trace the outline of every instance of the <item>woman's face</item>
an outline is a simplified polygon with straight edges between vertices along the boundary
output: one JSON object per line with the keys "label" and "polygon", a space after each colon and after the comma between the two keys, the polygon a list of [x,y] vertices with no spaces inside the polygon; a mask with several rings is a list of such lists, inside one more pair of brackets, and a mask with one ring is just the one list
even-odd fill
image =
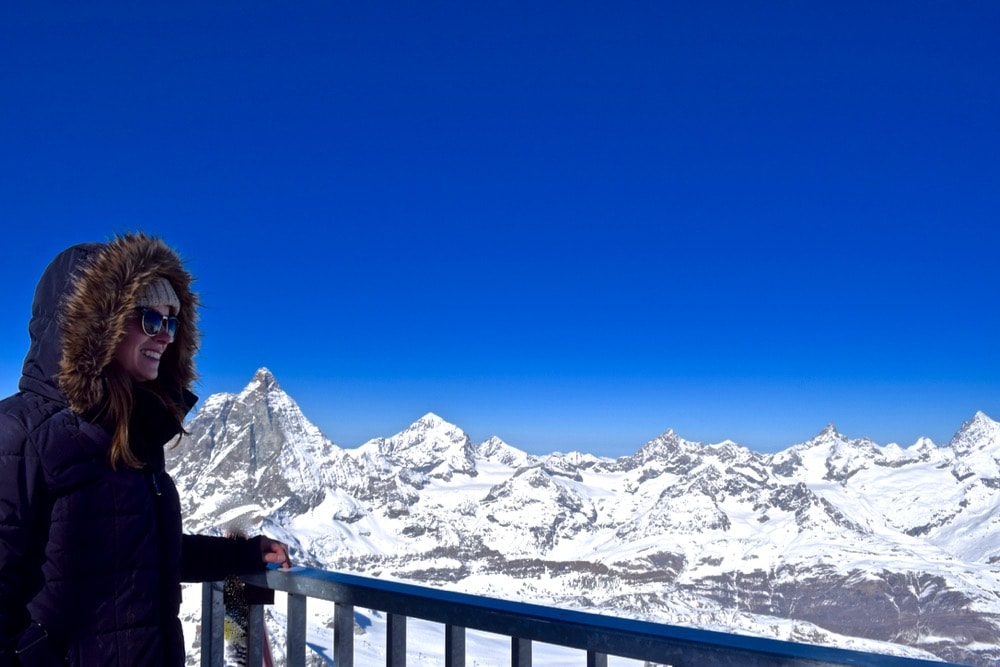
{"label": "woman's face", "polygon": [[[166,326],[162,326],[157,334],[153,336],[147,335],[142,328],[141,315],[138,313],[127,320],[125,337],[120,341],[115,352],[115,358],[126,372],[137,382],[156,380],[158,373],[161,356],[172,340]],[[170,315],[170,308],[167,304],[147,307],[165,316]]]}

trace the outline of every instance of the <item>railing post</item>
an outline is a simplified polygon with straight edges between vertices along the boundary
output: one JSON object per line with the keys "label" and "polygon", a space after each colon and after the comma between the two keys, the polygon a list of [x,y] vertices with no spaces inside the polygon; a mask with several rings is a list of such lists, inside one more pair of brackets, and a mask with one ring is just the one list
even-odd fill
{"label": "railing post", "polygon": [[448,624],[445,627],[445,667],[465,667],[465,628]]}
{"label": "railing post", "polygon": [[517,637],[511,637],[511,667],[532,667],[532,641]]}
{"label": "railing post", "polygon": [[306,624],[307,595],[288,593],[287,598],[287,636],[286,659],[287,667],[305,667],[306,661]]}
{"label": "railing post", "polygon": [[354,605],[337,602],[335,606],[334,623],[334,664],[338,667],[353,667],[354,649]]}
{"label": "railing post", "polygon": [[607,654],[597,652],[588,650],[587,655],[587,667],[608,667],[608,659]]}
{"label": "railing post", "polygon": [[386,667],[405,667],[406,663],[406,635],[407,617],[404,615],[389,613],[387,616]]}
{"label": "railing post", "polygon": [[249,604],[247,608],[247,665],[250,667],[260,667],[263,665],[264,645],[266,634],[264,623],[263,605],[259,604]]}
{"label": "railing post", "polygon": [[222,667],[224,663],[224,623],[225,609],[222,582],[203,582],[202,587],[202,616],[201,639],[201,667]]}

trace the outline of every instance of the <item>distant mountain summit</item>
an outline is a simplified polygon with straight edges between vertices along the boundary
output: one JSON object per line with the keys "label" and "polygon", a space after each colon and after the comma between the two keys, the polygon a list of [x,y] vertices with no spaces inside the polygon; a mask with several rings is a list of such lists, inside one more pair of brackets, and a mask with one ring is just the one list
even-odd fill
{"label": "distant mountain summit", "polygon": [[1000,425],[980,411],[976,413],[972,419],[963,424],[950,443],[950,448],[954,451],[956,459],[963,467],[963,471],[957,473],[957,477],[969,473],[985,477],[1000,478],[1000,461],[996,455],[1000,447]]}
{"label": "distant mountain summit", "polygon": [[477,447],[476,452],[476,458],[502,464],[514,468],[537,464],[539,458],[527,454],[523,451],[509,445],[497,436],[492,436]]}
{"label": "distant mountain summit", "polygon": [[430,412],[397,434],[377,437],[350,451],[336,447],[313,426],[265,368],[239,393],[212,395],[188,425],[190,435],[168,453],[170,469],[181,491],[188,530],[209,531],[231,524],[262,527],[293,545],[297,563],[415,581],[467,592],[637,617],[649,620],[921,657],[937,656],[969,665],[995,665],[1000,655],[1000,426],[980,411],[943,447],[923,438],[909,448],[846,437],[830,424],[813,438],[776,454],[762,455],[729,441],[713,445],[687,441],[671,430],[640,446],[634,455],[612,459],[576,452],[533,457],[495,436],[477,444],[459,427]]}
{"label": "distant mountain summit", "polygon": [[460,428],[443,420],[433,413],[428,413],[399,434],[388,438],[377,438],[366,443],[359,448],[359,452],[433,478],[451,479],[452,475],[459,474],[474,476],[476,471],[474,446],[468,436]]}

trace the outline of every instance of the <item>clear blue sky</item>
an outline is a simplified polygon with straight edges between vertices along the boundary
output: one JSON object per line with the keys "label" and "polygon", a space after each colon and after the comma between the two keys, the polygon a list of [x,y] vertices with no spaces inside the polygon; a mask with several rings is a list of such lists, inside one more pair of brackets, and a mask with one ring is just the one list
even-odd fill
{"label": "clear blue sky", "polygon": [[321,2],[239,2],[5,2],[0,10],[0,255],[0,389],[13,392],[27,342],[26,327],[34,283],[52,255],[69,244],[138,229],[162,236],[188,260],[204,299],[200,394],[241,390],[259,366],[267,366],[315,423],[341,447],[395,433],[430,410],[459,425],[478,441],[494,434],[532,453],[577,449],[605,455],[628,454],[670,427],[692,441],[732,440],[768,452],[811,438],[831,421],[846,435],[909,445],[922,435],[943,443],[979,409],[1000,420],[998,211],[1000,200],[1000,3],[994,2]]}

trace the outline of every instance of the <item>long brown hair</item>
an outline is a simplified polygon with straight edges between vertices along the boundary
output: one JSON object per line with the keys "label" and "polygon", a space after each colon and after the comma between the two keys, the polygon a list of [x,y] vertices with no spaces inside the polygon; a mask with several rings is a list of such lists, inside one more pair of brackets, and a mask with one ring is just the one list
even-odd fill
{"label": "long brown hair", "polygon": [[[102,414],[98,417],[99,421],[111,435],[112,441],[109,450],[109,462],[114,470],[120,466],[136,469],[140,468],[144,465],[136,456],[130,445],[130,433],[129,426],[135,402],[134,392],[135,388],[134,379],[114,360],[105,369],[106,402]],[[183,436],[187,434],[183,427],[184,409],[158,391],[156,383],[151,383],[147,386],[177,422],[179,435]]]}

